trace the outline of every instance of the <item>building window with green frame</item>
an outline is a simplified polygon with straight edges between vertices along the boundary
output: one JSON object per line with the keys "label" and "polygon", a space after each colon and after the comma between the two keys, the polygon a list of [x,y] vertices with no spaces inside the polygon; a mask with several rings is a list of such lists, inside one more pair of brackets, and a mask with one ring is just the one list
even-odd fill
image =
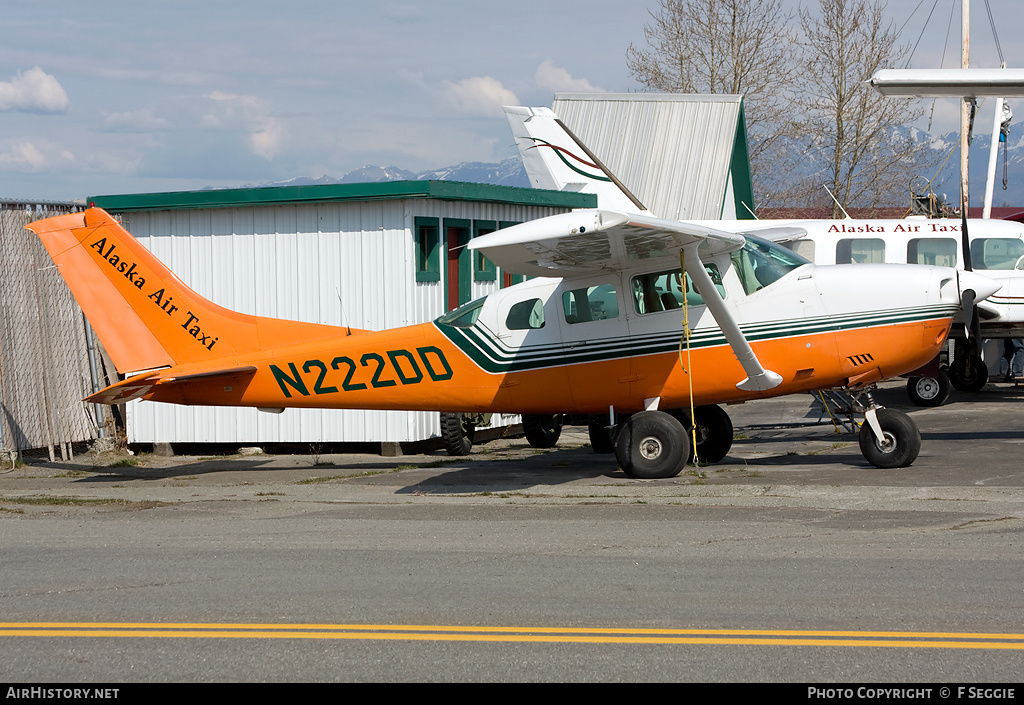
{"label": "building window with green frame", "polygon": [[[496,268],[493,262],[488,259],[479,251],[474,251],[473,258],[474,281],[495,281],[497,278]],[[495,221],[481,220],[475,220],[473,223],[473,239],[495,231],[497,228]]]}
{"label": "building window with green frame", "polygon": [[439,223],[437,218],[418,217],[414,218],[414,232],[416,251],[416,282],[431,282],[440,281],[440,252]]}

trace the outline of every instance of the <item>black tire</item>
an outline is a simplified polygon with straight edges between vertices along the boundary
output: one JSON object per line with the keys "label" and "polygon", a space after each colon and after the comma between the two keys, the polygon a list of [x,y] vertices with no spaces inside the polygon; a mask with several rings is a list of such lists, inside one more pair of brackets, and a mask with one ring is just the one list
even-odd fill
{"label": "black tire", "polygon": [[551,448],[556,446],[563,426],[563,414],[538,415],[524,414],[522,418],[523,427],[526,438],[533,448]]}
{"label": "black tire", "polygon": [[940,406],[948,399],[951,389],[950,379],[944,370],[940,370],[936,377],[912,377],[908,379],[907,390],[909,397],[915,405],[925,407],[935,407]]}
{"label": "black tire", "polygon": [[475,426],[472,422],[467,420],[463,414],[450,412],[440,412],[441,426],[441,435],[445,448],[449,455],[456,456],[464,456],[469,454],[472,449]]}
{"label": "black tire", "polygon": [[886,445],[879,444],[867,421],[862,424],[859,435],[860,449],[866,460],[876,467],[885,469],[910,466],[918,456],[921,444],[920,432],[913,420],[903,412],[887,409],[877,409],[877,419],[886,441]]}
{"label": "black tire", "polygon": [[709,463],[717,463],[725,457],[731,448],[733,440],[733,426],[727,413],[720,407],[716,405],[707,405],[695,408],[696,428],[696,457],[700,462]]}
{"label": "black tire", "polygon": [[591,445],[594,452],[598,454],[610,454],[615,453],[615,428],[608,428],[601,418],[591,421],[588,425],[588,432]]}
{"label": "black tire", "polygon": [[689,456],[690,444],[682,424],[674,417],[662,411],[645,411],[632,415],[622,423],[616,439],[616,456],[622,470],[631,477],[643,479],[669,478],[678,475],[685,465]]}
{"label": "black tire", "polygon": [[955,359],[949,368],[949,380],[953,387],[961,391],[970,392],[980,391],[986,385],[988,378],[988,370],[986,365],[980,357],[970,356]]}

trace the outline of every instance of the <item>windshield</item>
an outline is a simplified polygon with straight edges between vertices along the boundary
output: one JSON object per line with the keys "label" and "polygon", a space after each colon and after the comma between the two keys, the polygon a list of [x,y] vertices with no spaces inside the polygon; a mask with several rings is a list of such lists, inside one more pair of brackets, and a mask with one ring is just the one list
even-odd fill
{"label": "windshield", "polygon": [[775,243],[747,235],[745,247],[731,254],[732,261],[746,293],[750,294],[773,283],[793,270],[810,262],[798,254]]}
{"label": "windshield", "polygon": [[436,319],[436,323],[463,328],[467,328],[473,325],[477,319],[486,297],[483,297],[467,303],[442,315]]}

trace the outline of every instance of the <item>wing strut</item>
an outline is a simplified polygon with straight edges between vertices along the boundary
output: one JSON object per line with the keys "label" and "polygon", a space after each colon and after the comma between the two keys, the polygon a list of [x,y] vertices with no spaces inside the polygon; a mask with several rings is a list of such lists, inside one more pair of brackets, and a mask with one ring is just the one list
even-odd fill
{"label": "wing strut", "polygon": [[686,270],[726,338],[738,360],[748,376],[735,386],[746,391],[765,391],[778,386],[784,380],[780,375],[763,367],[725,304],[724,300],[708,274],[698,254],[698,246],[695,244],[685,248],[684,262]]}

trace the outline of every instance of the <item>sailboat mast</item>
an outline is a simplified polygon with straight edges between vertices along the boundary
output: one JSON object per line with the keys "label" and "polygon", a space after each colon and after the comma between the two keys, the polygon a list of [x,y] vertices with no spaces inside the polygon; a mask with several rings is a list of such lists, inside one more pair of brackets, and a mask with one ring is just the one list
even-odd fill
{"label": "sailboat mast", "polygon": [[[968,153],[969,115],[971,98],[963,97],[961,108],[960,141],[961,153],[961,207],[964,214],[968,214],[969,202],[968,177]],[[962,69],[969,69],[969,0],[961,0],[962,4]]]}

